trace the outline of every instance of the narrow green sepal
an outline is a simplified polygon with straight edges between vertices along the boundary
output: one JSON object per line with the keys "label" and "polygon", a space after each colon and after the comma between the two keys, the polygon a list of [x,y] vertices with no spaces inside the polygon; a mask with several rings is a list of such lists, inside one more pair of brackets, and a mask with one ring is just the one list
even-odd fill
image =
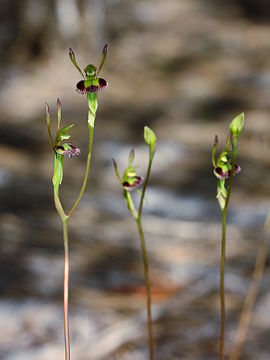
{"label": "narrow green sepal", "polygon": [[230,132],[232,136],[234,136],[239,137],[243,129],[244,123],[244,113],[241,113],[234,118],[230,124]]}
{"label": "narrow green sepal", "polygon": [[46,120],[48,129],[50,129],[50,118],[49,107],[48,103],[45,103],[45,108]]}
{"label": "narrow green sepal", "polygon": [[57,116],[58,120],[57,127],[57,132],[60,128],[61,124],[61,102],[59,98],[57,100]]}
{"label": "narrow green sepal", "polygon": [[82,71],[78,65],[76,61],[75,54],[73,50],[71,49],[73,48],[69,48],[69,56],[73,64],[78,71],[79,71],[83,78],[85,78],[85,77]]}
{"label": "narrow green sepal", "polygon": [[117,178],[120,184],[122,185],[122,181],[120,176],[119,173],[117,164],[115,160],[113,159],[112,159],[115,172]]}
{"label": "narrow green sepal", "polygon": [[216,134],[215,136],[212,150],[212,162],[214,169],[216,166],[216,162],[215,158],[216,156],[216,151],[218,143],[218,137]]}
{"label": "narrow green sepal", "polygon": [[129,165],[132,165],[133,161],[135,157],[135,152],[134,148],[132,149],[131,150],[129,156],[128,162],[129,160]]}
{"label": "narrow green sepal", "polygon": [[106,43],[103,48],[102,55],[101,63],[100,63],[96,76],[98,76],[105,62],[107,55],[107,50],[108,46]]}
{"label": "narrow green sepal", "polygon": [[52,137],[51,133],[50,124],[50,118],[49,107],[48,103],[45,103],[45,106],[46,120],[48,133],[50,144],[52,148],[53,149],[54,149]]}

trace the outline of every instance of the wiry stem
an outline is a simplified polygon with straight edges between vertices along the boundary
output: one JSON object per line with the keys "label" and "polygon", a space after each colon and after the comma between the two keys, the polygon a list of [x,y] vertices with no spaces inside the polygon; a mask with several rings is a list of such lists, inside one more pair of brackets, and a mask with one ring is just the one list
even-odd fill
{"label": "wiry stem", "polygon": [[69,313],[68,309],[69,297],[69,253],[68,232],[68,219],[64,219],[63,221],[62,219],[63,224],[63,228],[64,250],[64,327],[65,349],[65,358],[66,360],[70,360],[70,345],[69,324]]}
{"label": "wiry stem", "polygon": [[148,334],[148,339],[149,355],[149,359],[152,360],[154,359],[153,349],[153,345],[152,324],[151,303],[151,295],[150,280],[149,267],[147,254],[145,242],[144,235],[140,219],[137,219],[137,225],[140,238],[142,256],[143,260],[144,268],[144,277],[146,286],[147,296],[147,312]]}
{"label": "wiry stem", "polygon": [[144,267],[144,275],[147,293],[147,310],[148,332],[148,337],[149,355],[149,359],[152,360],[154,359],[153,341],[152,326],[151,302],[151,295],[150,278],[148,260],[145,242],[144,233],[142,228],[141,219],[143,204],[146,188],[149,180],[152,163],[153,156],[150,152],[148,168],[146,176],[143,187],[139,206],[138,215],[136,219],[139,234]]}
{"label": "wiry stem", "polygon": [[226,316],[225,309],[225,300],[224,279],[225,269],[225,265],[226,237],[226,209],[225,207],[222,211],[222,236],[221,255],[220,276],[220,298],[221,314],[221,318],[220,339],[220,360],[224,360],[224,349],[225,329],[225,320]]}
{"label": "wiry stem", "polygon": [[69,212],[68,215],[69,219],[70,218],[77,207],[80,201],[85,190],[88,178],[91,160],[92,151],[93,141],[93,137],[94,127],[92,126],[88,123],[89,133],[89,142],[87,158],[86,168],[84,177],[81,189],[79,194],[73,206]]}

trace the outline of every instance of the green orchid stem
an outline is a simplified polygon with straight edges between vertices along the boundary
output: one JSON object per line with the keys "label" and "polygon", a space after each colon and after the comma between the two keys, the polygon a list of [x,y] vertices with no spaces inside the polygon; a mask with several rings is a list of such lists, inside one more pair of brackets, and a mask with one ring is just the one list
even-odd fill
{"label": "green orchid stem", "polygon": [[88,178],[90,167],[92,152],[93,140],[94,126],[91,126],[88,122],[89,134],[89,143],[87,159],[86,168],[82,186],[79,194],[73,206],[69,212],[68,214],[68,218],[70,218],[77,207],[80,201],[85,190]]}
{"label": "green orchid stem", "polygon": [[139,218],[137,218],[136,221],[139,234],[140,238],[142,256],[143,260],[144,268],[144,277],[146,286],[147,296],[147,311],[148,333],[148,339],[149,355],[149,359],[152,360],[154,359],[153,346],[152,324],[151,302],[151,296],[150,279],[149,268],[147,252],[145,242],[144,233],[143,231],[141,222]]}
{"label": "green orchid stem", "polygon": [[68,230],[68,218],[64,218],[66,219],[62,219],[63,228],[64,250],[64,327],[65,349],[65,358],[66,360],[70,360],[70,345],[69,324],[69,313],[68,309],[69,301],[69,251]]}
{"label": "green orchid stem", "polygon": [[224,352],[226,319],[225,300],[225,275],[226,253],[226,232],[227,220],[226,222],[227,214],[227,208],[229,203],[232,187],[237,151],[237,146],[233,145],[232,160],[232,165],[231,174],[229,178],[229,182],[228,187],[226,201],[223,209],[222,210],[222,235],[221,254],[220,277],[220,298],[221,314],[220,337],[220,360],[224,360]]}
{"label": "green orchid stem", "polygon": [[69,322],[68,317],[69,319],[68,309],[69,287],[69,253],[68,230],[68,222],[69,218],[65,213],[62,206],[60,198],[59,199],[58,189],[54,188],[54,196],[55,206],[61,218],[62,222],[63,229],[64,251],[64,328],[65,350],[65,359],[70,360],[70,343],[69,326]]}
{"label": "green orchid stem", "polygon": [[224,350],[225,330],[226,315],[225,310],[225,300],[224,279],[225,270],[226,248],[226,220],[227,210],[225,207],[222,211],[222,236],[221,255],[220,276],[220,295],[221,317],[220,339],[220,360],[224,360]]}
{"label": "green orchid stem", "polygon": [[149,270],[148,259],[145,241],[144,234],[141,222],[141,218],[144,198],[147,185],[149,180],[152,163],[154,154],[149,153],[149,162],[147,172],[142,191],[139,207],[138,214],[136,220],[138,230],[140,238],[142,257],[143,257],[144,271],[144,277],[146,286],[147,294],[147,310],[148,332],[148,336],[149,358],[150,360],[154,360],[153,338],[152,329],[152,325],[151,302],[151,296],[150,277]]}

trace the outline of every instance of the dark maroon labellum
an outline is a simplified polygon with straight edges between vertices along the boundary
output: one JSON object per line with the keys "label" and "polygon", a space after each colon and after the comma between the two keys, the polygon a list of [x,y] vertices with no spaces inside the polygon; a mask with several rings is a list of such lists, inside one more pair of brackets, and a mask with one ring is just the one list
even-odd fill
{"label": "dark maroon labellum", "polygon": [[103,88],[108,86],[108,84],[106,80],[102,78],[99,78],[99,88],[100,90],[103,89]]}
{"label": "dark maroon labellum", "polygon": [[69,145],[71,149],[65,150],[64,155],[67,155],[70,159],[73,156],[81,154],[80,153],[80,149],[77,147],[69,143],[67,144]]}
{"label": "dark maroon labellum", "polygon": [[69,143],[68,142],[69,149],[65,149],[65,147],[61,145],[57,146],[55,149],[58,154],[61,154],[69,157],[70,158],[76,155],[79,155],[80,153],[80,149],[77,147]]}
{"label": "dark maroon labellum", "polygon": [[221,167],[217,167],[214,169],[214,173],[217,178],[221,180],[227,179],[229,177],[229,173],[228,171],[224,172]]}
{"label": "dark maroon labellum", "polygon": [[132,183],[130,179],[130,182],[126,181],[123,182],[122,185],[125,190],[130,191],[135,190],[137,188],[141,187],[143,183],[143,178],[139,176],[135,176],[132,180],[134,181]]}
{"label": "dark maroon labellum", "polygon": [[85,82],[86,81],[82,80],[78,82],[76,86],[78,92],[82,94],[85,94],[86,93]]}
{"label": "dark maroon labellum", "polygon": [[82,80],[77,83],[76,87],[78,92],[82,94],[86,94],[88,92],[96,92],[100,91],[104,88],[108,86],[108,84],[106,80],[102,78],[98,78],[98,85],[91,85],[87,87],[85,85],[85,80]]}

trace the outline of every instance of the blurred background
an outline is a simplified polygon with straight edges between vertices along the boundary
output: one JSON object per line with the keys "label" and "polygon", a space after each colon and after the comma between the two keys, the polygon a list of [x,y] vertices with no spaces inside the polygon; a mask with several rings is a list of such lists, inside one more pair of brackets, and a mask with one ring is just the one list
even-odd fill
{"label": "blurred background", "polygon": [[[216,181],[212,172],[211,151],[215,133],[219,135],[221,149],[225,141],[229,123],[236,114],[245,111],[246,122],[240,145],[238,161],[243,171],[235,179],[228,216],[226,288],[227,310],[227,354],[232,347],[242,306],[248,289],[264,222],[270,205],[270,160],[269,156],[270,128],[270,3],[266,0],[126,0],[8,0],[0,0],[0,79],[0,360],[50,360],[64,358],[62,294],[63,290],[63,245],[60,219],[54,208],[52,192],[52,154],[49,144],[44,113],[45,100],[50,106],[52,119],[56,121],[56,98],[61,98],[64,124],[75,123],[71,141],[81,148],[81,156],[65,161],[65,174],[61,195],[66,208],[70,208],[79,191],[84,171],[88,143],[87,132],[87,105],[85,97],[75,92],[75,85],[81,78],[69,59],[68,48],[72,46],[82,69],[89,63],[99,64],[104,43],[108,43],[108,57],[101,76],[109,82],[109,88],[100,93],[91,171],[86,193],[70,223],[71,274],[70,279],[70,319],[72,356],[74,360],[92,359],[147,360],[146,300],[139,242],[134,221],[127,210],[113,170],[111,158],[115,157],[121,171],[126,165],[129,152],[133,146],[136,150],[135,163],[140,165],[138,172],[144,176],[147,164],[147,149],[143,142],[143,125],[152,126],[158,137],[158,147],[146,199],[143,221],[150,261],[153,301],[155,349],[157,360],[195,359],[217,359],[219,332],[219,264],[221,236],[219,207],[216,198]],[[270,351],[269,332],[270,293],[269,288],[270,275],[268,261],[241,359],[268,359]]]}

